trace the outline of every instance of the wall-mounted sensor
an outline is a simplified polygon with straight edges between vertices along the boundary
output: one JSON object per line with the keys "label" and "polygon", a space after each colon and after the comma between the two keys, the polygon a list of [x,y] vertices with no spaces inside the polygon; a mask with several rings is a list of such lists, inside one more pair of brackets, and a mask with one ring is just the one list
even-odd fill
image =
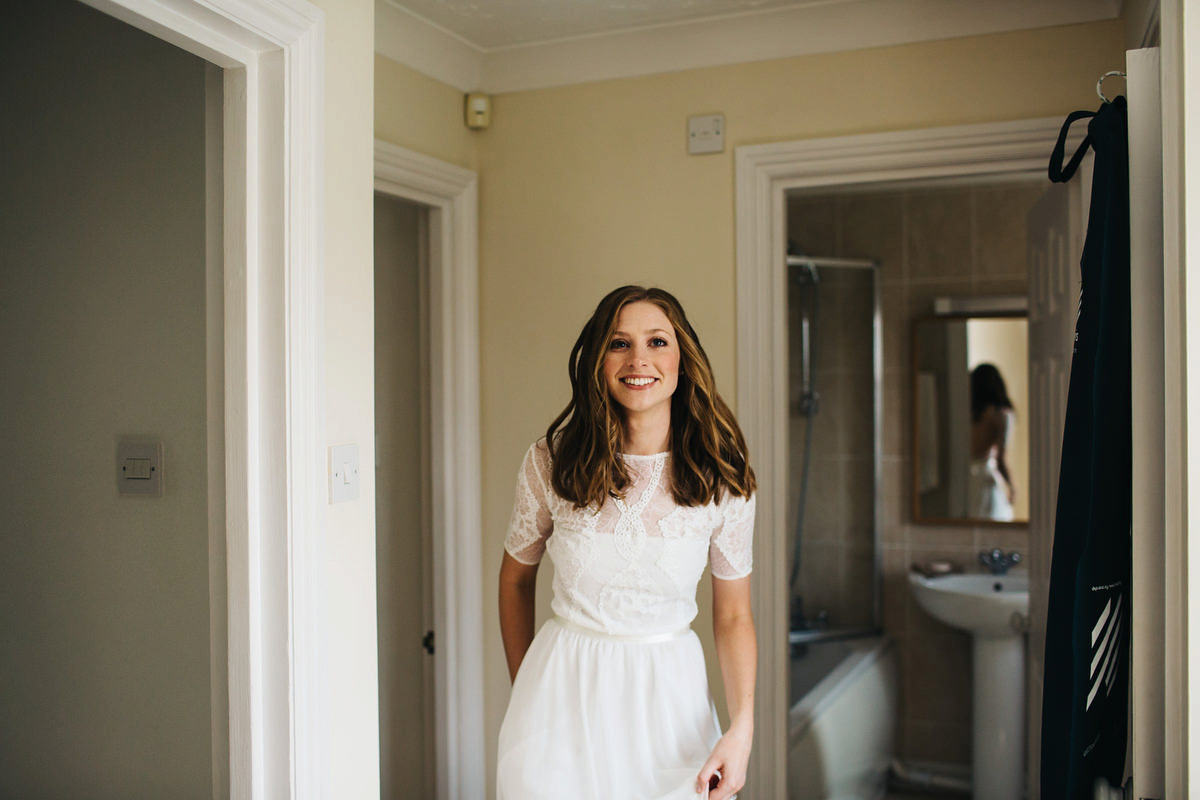
{"label": "wall-mounted sensor", "polygon": [[490,123],[490,98],[487,94],[479,92],[473,92],[465,95],[465,123],[470,129],[477,130],[486,129]]}
{"label": "wall-mounted sensor", "polygon": [[118,439],[117,448],[116,471],[118,495],[133,495],[161,497],[163,493],[163,451],[161,439],[148,437],[123,436]]}

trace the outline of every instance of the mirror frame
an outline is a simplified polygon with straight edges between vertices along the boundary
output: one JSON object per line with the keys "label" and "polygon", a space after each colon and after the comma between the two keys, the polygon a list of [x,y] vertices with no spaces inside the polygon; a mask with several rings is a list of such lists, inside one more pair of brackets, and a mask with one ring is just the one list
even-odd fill
{"label": "mirror frame", "polygon": [[1028,519],[1008,521],[991,520],[978,517],[946,517],[924,516],[920,514],[918,483],[918,449],[919,435],[918,390],[919,328],[923,324],[935,321],[946,322],[975,319],[1029,319],[1026,310],[982,310],[975,312],[967,311],[948,313],[929,313],[913,318],[910,328],[909,399],[909,497],[910,508],[908,518],[912,524],[969,527],[989,527],[1027,529],[1030,523]]}

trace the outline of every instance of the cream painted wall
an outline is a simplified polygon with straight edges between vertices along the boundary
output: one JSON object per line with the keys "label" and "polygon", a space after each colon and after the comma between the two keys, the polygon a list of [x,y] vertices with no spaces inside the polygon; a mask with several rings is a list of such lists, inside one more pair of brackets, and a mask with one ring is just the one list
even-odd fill
{"label": "cream painted wall", "polygon": [[[5,102],[0,121],[0,375],[0,455],[7,466],[0,490],[0,797],[213,797],[206,414],[205,215],[205,66],[202,60],[71,0],[7,6],[0,36],[0,92]],[[165,493],[159,498],[117,496],[115,459],[117,437],[128,433],[162,437]]]}
{"label": "cream painted wall", "polygon": [[[480,231],[484,598],[491,604],[517,467],[523,451],[568,399],[567,354],[585,318],[605,291],[626,282],[647,282],[673,290],[685,305],[713,362],[720,386],[732,402],[735,376],[733,148],[739,145],[826,136],[1060,115],[1096,105],[1094,82],[1103,72],[1123,65],[1124,28],[1116,21],[713,68],[496,96],[492,127],[477,139],[482,204]],[[493,605],[486,612],[486,706],[489,783],[494,770],[495,738],[508,697],[508,683]],[[684,150],[687,115],[724,112],[728,139],[723,155],[688,156]],[[707,610],[696,625],[709,650],[710,675],[716,678]]]}
{"label": "cream painted wall", "polygon": [[[373,223],[374,6],[372,0],[310,0],[325,11],[325,320],[326,420],[328,445],[357,443],[362,466],[374,464]],[[324,614],[326,648],[324,670],[328,797],[362,798],[379,797],[378,711],[376,630],[374,473],[362,468],[360,494],[357,500],[327,506],[325,590],[328,601]]]}
{"label": "cream painted wall", "polygon": [[379,139],[417,151],[468,169],[476,167],[478,144],[482,135],[467,128],[463,120],[463,93],[455,88],[382,56],[375,55],[375,135]]}

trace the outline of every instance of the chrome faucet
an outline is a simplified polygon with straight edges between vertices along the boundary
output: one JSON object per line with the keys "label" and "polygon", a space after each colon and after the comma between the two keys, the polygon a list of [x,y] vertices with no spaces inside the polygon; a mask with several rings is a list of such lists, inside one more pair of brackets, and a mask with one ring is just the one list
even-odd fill
{"label": "chrome faucet", "polygon": [[1016,551],[1006,554],[997,548],[990,551],[983,551],[979,553],[979,562],[994,575],[1005,575],[1009,568],[1021,562],[1021,555]]}

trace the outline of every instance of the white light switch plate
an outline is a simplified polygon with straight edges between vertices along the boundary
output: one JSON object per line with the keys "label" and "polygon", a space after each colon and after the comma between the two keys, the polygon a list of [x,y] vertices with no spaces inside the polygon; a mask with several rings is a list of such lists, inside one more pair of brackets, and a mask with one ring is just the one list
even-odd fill
{"label": "white light switch plate", "polygon": [[116,475],[118,494],[124,496],[134,495],[139,496],[161,497],[163,493],[163,449],[161,440],[153,437],[129,436],[118,437],[116,460]]}
{"label": "white light switch plate", "polygon": [[723,114],[692,116],[688,118],[688,154],[721,153],[724,149],[724,135],[725,123]]}
{"label": "white light switch plate", "polygon": [[357,499],[359,495],[360,476],[359,465],[359,451],[357,443],[330,447],[329,456],[330,503],[338,503]]}

